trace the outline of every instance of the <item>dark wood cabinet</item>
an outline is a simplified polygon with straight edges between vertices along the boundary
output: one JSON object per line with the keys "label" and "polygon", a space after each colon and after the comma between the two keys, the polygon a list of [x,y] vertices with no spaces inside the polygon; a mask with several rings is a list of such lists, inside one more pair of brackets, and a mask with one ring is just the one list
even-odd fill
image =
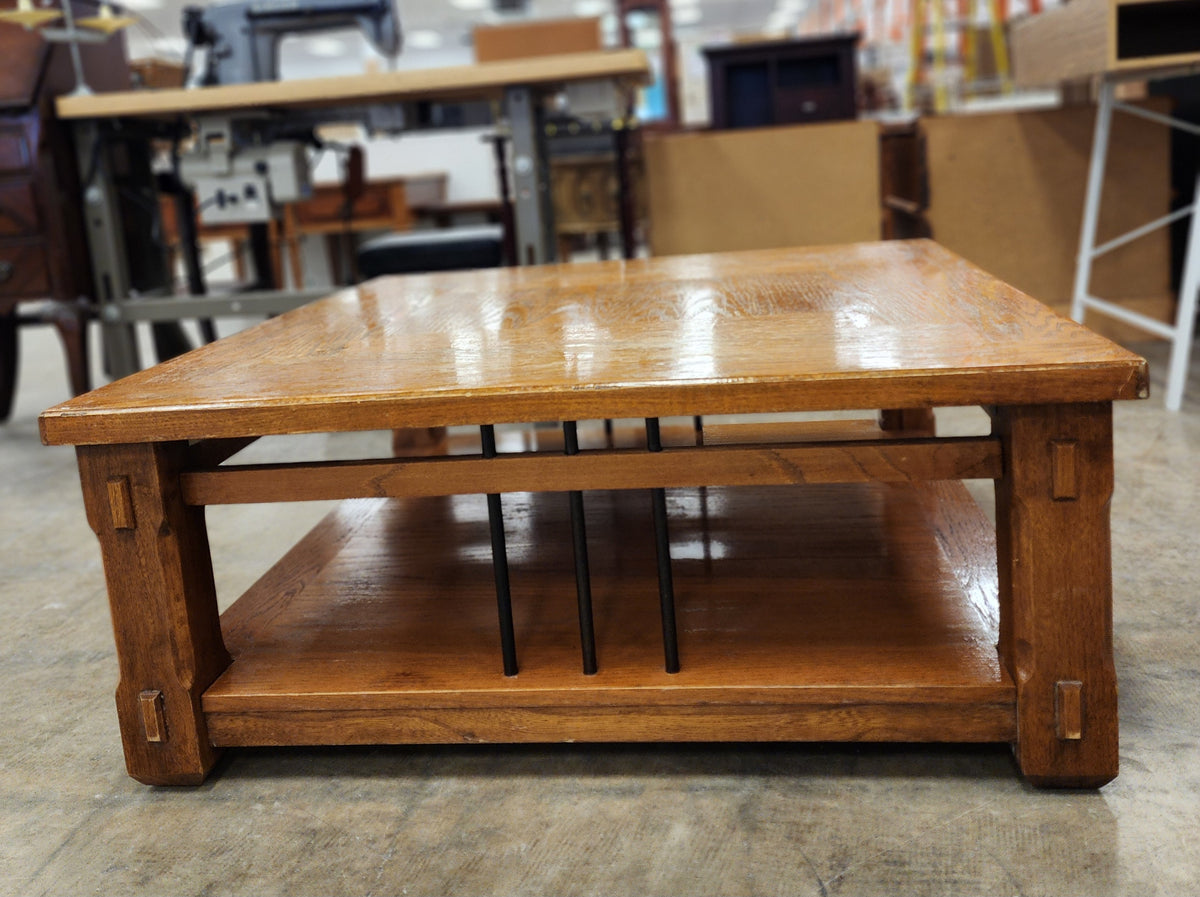
{"label": "dark wood cabinet", "polygon": [[854,118],[856,114],[856,69],[855,50],[858,34],[838,34],[811,38],[726,45],[704,48],[709,74],[712,127],[720,129],[757,127]]}
{"label": "dark wood cabinet", "polygon": [[[56,324],[63,341],[73,393],[85,392],[89,385],[85,327],[93,290],[84,233],[74,152],[67,127],[54,116],[54,98],[75,88],[75,77],[67,45],[46,43],[38,32],[0,23],[0,57],[6,61],[0,71],[0,421],[8,415],[15,386],[18,324],[33,322]],[[85,76],[93,91],[128,88],[124,41],[119,35],[106,42],[82,47]]]}

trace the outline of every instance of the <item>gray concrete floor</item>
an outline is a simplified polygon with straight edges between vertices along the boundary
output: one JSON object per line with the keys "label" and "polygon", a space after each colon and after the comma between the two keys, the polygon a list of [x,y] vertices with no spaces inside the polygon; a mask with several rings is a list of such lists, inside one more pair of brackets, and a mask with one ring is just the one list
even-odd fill
{"label": "gray concrete floor", "polygon": [[[116,668],[98,548],[84,518],[71,449],[40,446],[35,416],[67,395],[64,371],[52,333],[25,332],[17,406],[0,433],[0,678],[0,892],[7,894],[1145,894],[1200,893],[1200,574],[1196,559],[1200,499],[1200,363],[1181,414],[1162,410],[1163,344],[1138,345],[1153,363],[1156,397],[1116,407],[1116,491],[1112,505],[1116,651],[1121,693],[1121,774],[1099,792],[1045,793],[1023,783],[1005,746],[838,746],[816,745],[457,747],[252,750],[229,752],[205,786],[191,789],[151,788],[125,777],[113,701]],[[220,598],[227,604],[321,515],[325,506],[249,507],[210,510]],[[387,451],[387,434],[301,438],[304,455]],[[978,426],[971,414],[938,414],[943,431]]]}

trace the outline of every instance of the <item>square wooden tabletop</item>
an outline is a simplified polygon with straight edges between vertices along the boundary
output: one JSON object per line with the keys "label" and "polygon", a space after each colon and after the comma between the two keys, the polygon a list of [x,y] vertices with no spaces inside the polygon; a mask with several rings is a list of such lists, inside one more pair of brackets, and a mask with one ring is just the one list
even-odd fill
{"label": "square wooden tabletop", "polygon": [[927,240],[697,255],[381,278],[330,296],[53,407],[39,419],[46,444],[96,444],[523,421],[850,409],[1100,402],[1148,395],[1147,362]]}

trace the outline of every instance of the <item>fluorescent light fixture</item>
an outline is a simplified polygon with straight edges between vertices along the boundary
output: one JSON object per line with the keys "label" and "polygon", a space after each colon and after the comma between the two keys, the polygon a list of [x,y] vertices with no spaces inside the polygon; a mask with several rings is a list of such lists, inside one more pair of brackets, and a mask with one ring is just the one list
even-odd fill
{"label": "fluorescent light fixture", "polygon": [[490,0],[451,0],[451,4],[458,9],[466,11],[479,11],[490,8]]}
{"label": "fluorescent light fixture", "polygon": [[122,0],[119,4],[123,8],[136,11],[149,11],[163,9],[165,5],[164,0]]}
{"label": "fluorescent light fixture", "polygon": [[685,6],[677,8],[672,7],[671,17],[673,25],[685,26],[695,24],[701,21],[703,17],[703,12],[699,6]]}
{"label": "fluorescent light fixture", "polygon": [[404,40],[406,47],[419,50],[431,50],[438,49],[443,46],[443,37],[439,32],[428,29],[420,29],[406,33]]}
{"label": "fluorescent light fixture", "polygon": [[62,17],[62,13],[51,9],[36,9],[30,0],[18,0],[16,9],[0,11],[0,20],[23,26],[28,30],[58,19]]}

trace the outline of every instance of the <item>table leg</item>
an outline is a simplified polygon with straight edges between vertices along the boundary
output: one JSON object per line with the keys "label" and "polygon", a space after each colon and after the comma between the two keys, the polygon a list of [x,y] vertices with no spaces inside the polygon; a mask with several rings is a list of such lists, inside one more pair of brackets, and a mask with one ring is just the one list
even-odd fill
{"label": "table leg", "polygon": [[1062,787],[1099,787],[1116,776],[1118,765],[1117,687],[1113,659],[1109,507],[1113,486],[1111,403],[1001,408],[994,412],[994,431],[1004,441],[1005,476],[995,482],[1000,612],[1000,655],[1017,688],[1017,759],[1025,776],[1036,785]]}
{"label": "table leg", "polygon": [[116,699],[127,767],[131,777],[148,784],[200,784],[214,764],[219,752],[210,744],[200,696],[231,662],[221,635],[203,508],[184,505],[178,485],[185,446],[180,443],[107,446],[80,446],[77,451],[88,521],[100,540],[120,669]]}

